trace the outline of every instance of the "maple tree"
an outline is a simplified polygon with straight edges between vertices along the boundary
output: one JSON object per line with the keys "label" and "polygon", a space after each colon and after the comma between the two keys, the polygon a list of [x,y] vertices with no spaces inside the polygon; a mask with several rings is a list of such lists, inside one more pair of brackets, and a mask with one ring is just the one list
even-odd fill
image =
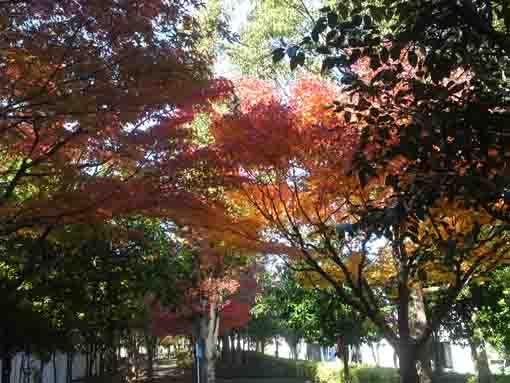
{"label": "maple tree", "polygon": [[193,1],[73,1],[7,1],[0,4],[0,27],[4,36],[1,45],[1,132],[0,151],[2,158],[0,173],[1,186],[0,211],[2,222],[0,235],[8,235],[20,230],[33,228],[40,231],[68,222],[103,221],[116,214],[123,214],[170,204],[183,188],[178,186],[178,170],[189,166],[189,134],[181,127],[193,120],[195,113],[207,106],[208,102],[228,91],[230,85],[225,81],[211,81],[208,66],[210,60],[206,53],[197,49],[202,38],[200,29],[193,17],[193,11],[199,4]]}
{"label": "maple tree", "polygon": [[[39,296],[22,297],[11,284],[30,284],[33,270],[44,272],[41,278],[50,278],[52,271],[47,268],[70,248],[88,260],[79,250],[88,247],[86,238],[72,238],[71,234],[85,225],[101,226],[105,224],[118,231],[107,240],[121,247],[126,240],[125,229],[116,223],[123,216],[141,215],[166,218],[179,215],[193,220],[192,210],[202,219],[210,209],[203,189],[208,186],[192,177],[196,151],[188,125],[197,113],[209,109],[210,102],[229,92],[229,81],[213,80],[209,68],[211,57],[200,46],[204,36],[194,16],[200,3],[192,0],[152,1],[37,0],[33,1],[5,1],[0,4],[0,30],[3,37],[0,46],[0,133],[0,239],[3,245],[13,240],[21,249],[2,248],[0,263],[9,273],[22,265],[24,272],[12,280],[12,273],[2,280],[2,286],[12,299],[7,302],[15,311],[19,305],[37,303]],[[7,381],[13,347],[2,347],[3,380]],[[50,249],[41,259],[23,254],[39,246]],[[103,313],[90,313],[90,320],[105,324]],[[14,324],[2,321],[2,332],[8,332]],[[44,290],[53,298],[60,298],[58,293]],[[63,308],[75,307],[64,299]],[[52,314],[65,315],[58,308]],[[137,295],[141,286],[133,286]]]}
{"label": "maple tree", "polygon": [[200,381],[212,383],[216,381],[215,367],[218,356],[218,337],[229,329],[243,327],[250,319],[250,310],[254,300],[257,288],[253,267],[246,264],[248,260],[232,254],[225,254],[221,246],[212,247],[208,244],[190,250],[182,249],[190,265],[191,275],[182,275],[183,279],[177,281],[177,287],[180,291],[181,300],[170,305],[166,304],[158,298],[158,293],[147,296],[146,303],[150,308],[153,333],[159,336],[176,335],[191,335],[195,344],[201,349],[202,355],[196,355],[199,363]]}

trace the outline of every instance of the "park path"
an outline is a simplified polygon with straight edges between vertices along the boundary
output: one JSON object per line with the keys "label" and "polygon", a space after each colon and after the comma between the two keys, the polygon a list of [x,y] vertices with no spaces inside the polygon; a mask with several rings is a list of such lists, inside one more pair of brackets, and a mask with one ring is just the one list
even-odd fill
{"label": "park path", "polygon": [[[178,368],[174,360],[160,360],[155,363],[154,370],[154,377],[150,383],[191,383],[191,373]],[[217,379],[217,383],[304,383],[304,380],[294,379],[283,379],[279,378],[271,379],[259,379],[261,378],[247,379],[234,378],[232,379]]]}

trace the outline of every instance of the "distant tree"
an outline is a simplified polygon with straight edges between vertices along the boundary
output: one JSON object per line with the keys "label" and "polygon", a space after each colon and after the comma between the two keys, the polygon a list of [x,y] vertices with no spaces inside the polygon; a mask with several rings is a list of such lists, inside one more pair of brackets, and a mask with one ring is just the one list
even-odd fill
{"label": "distant tree", "polygon": [[510,319],[509,300],[508,295],[509,269],[505,266],[493,272],[486,280],[478,283],[463,291],[454,310],[450,311],[443,328],[458,342],[465,343],[469,345],[474,363],[478,373],[478,382],[483,383],[492,381],[487,350],[488,345],[492,346],[506,358],[510,344],[510,335],[507,324]]}
{"label": "distant tree", "polygon": [[201,351],[202,355],[195,355],[200,358],[199,373],[201,382],[214,383],[216,379],[216,362],[218,358],[218,337],[228,329],[246,326],[250,318],[250,309],[256,294],[256,281],[254,275],[255,270],[248,258],[227,250],[220,245],[214,247],[209,243],[196,246],[180,248],[182,259],[190,265],[186,269],[192,274],[186,275],[181,275],[182,279],[176,281],[181,299],[166,305],[159,300],[157,292],[146,299],[146,303],[150,309],[153,333],[158,336],[175,335],[188,335],[192,336],[194,343]]}

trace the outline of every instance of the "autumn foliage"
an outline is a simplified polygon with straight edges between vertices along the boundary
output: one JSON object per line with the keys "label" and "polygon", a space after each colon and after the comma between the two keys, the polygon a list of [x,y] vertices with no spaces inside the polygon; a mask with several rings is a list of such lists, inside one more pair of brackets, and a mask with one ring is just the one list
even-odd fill
{"label": "autumn foliage", "polygon": [[[411,106],[415,100],[405,82],[420,75],[403,58],[400,65],[401,86],[371,93],[362,87],[342,88],[330,83],[312,78],[302,78],[295,82],[284,97],[268,85],[255,80],[242,80],[235,85],[240,101],[235,112],[217,115],[211,130],[215,138],[214,149],[225,159],[229,174],[237,176],[226,194],[236,203],[246,207],[244,213],[260,221],[260,247],[262,251],[284,255],[291,266],[301,271],[300,281],[309,287],[332,288],[340,299],[371,319],[397,349],[416,358],[464,286],[510,260],[507,245],[507,225],[485,207],[471,203],[466,199],[438,191],[442,184],[429,183],[426,190],[437,188],[429,202],[419,199],[420,188],[412,189],[414,184],[419,184],[429,175],[411,171],[424,166],[415,158],[396,154],[399,147],[407,145],[406,136],[416,138]],[[413,324],[418,319],[410,310],[414,294],[421,296],[423,289],[433,291],[435,304],[427,323]],[[361,80],[375,84],[398,69],[389,64],[373,71],[368,60],[361,60],[354,68]],[[456,102],[455,83],[469,81],[469,74],[463,73],[444,86],[450,87],[452,104]],[[391,301],[397,306],[397,315],[382,308]],[[392,151],[387,161],[375,162],[384,151]],[[369,163],[378,164],[367,172],[358,171]],[[452,148],[437,148],[439,158]],[[462,169],[462,156],[451,166]],[[494,202],[504,208],[504,199]],[[380,138],[373,132],[377,129],[382,134]]]}
{"label": "autumn foliage", "polygon": [[0,166],[1,194],[0,200],[1,234],[8,235],[22,229],[46,229],[66,223],[102,221],[112,216],[148,210],[168,213],[178,200],[198,201],[186,191],[184,170],[193,166],[191,138],[189,129],[185,129],[197,112],[206,110],[212,101],[228,94],[231,87],[227,81],[210,79],[207,67],[210,58],[199,52],[197,46],[202,36],[199,27],[191,15],[196,3],[176,1],[41,1],[7,2],[0,6],[0,27],[5,38],[1,42],[0,93],[2,100],[0,129],[2,136],[0,147],[3,162]]}
{"label": "autumn foliage", "polygon": [[216,303],[219,316],[219,334],[223,334],[227,330],[233,328],[240,328],[246,325],[250,319],[250,313],[257,289],[257,285],[253,275],[246,273],[237,277],[225,276],[218,278],[208,277],[199,286],[193,287],[190,282],[183,281],[182,287],[184,294],[184,300],[177,307],[166,307],[156,299],[149,297],[146,303],[151,308],[151,320],[153,332],[158,336],[173,335],[196,335],[196,318],[202,315],[208,316],[211,303]]}

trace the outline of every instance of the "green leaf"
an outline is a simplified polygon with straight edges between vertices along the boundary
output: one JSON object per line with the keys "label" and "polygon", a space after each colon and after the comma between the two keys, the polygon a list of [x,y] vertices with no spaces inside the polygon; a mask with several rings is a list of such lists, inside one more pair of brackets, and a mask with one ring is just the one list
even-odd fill
{"label": "green leaf", "polygon": [[386,47],[382,47],[379,53],[380,55],[381,60],[383,63],[387,63],[389,59],[389,52],[387,48]]}
{"label": "green leaf", "polygon": [[358,14],[352,16],[352,24],[357,27],[358,27],[362,24],[363,20],[362,16]]}
{"label": "green leaf", "polygon": [[327,15],[327,21],[330,28],[334,28],[337,25],[338,21],[338,15],[334,12],[329,12]]}
{"label": "green leaf", "polygon": [[371,28],[373,23],[372,22],[372,18],[368,15],[364,15],[363,18],[363,25],[365,29],[369,29]]}
{"label": "green leaf", "polygon": [[318,47],[317,46],[316,51],[317,53],[326,55],[331,54],[331,50],[328,46],[324,45],[323,45]]}
{"label": "green leaf", "polygon": [[384,9],[383,7],[379,7],[373,6],[371,7],[370,8],[370,13],[374,20],[378,22],[382,21],[384,19],[385,15]]}
{"label": "green leaf", "polygon": [[407,57],[408,61],[411,66],[416,67],[418,62],[418,57],[415,51],[410,49],[408,52]]}
{"label": "green leaf", "polygon": [[333,40],[338,34],[338,31],[336,30],[330,30],[326,35],[326,41],[329,42]]}
{"label": "green leaf", "polygon": [[272,59],[274,64],[275,64],[281,61],[285,56],[285,50],[282,48],[277,48],[279,49],[275,49],[272,53]]}
{"label": "green leaf", "polygon": [[320,17],[317,21],[311,33],[311,37],[314,42],[318,42],[320,34],[327,28],[327,19],[324,17]]}
{"label": "green leaf", "polygon": [[394,43],[390,49],[390,55],[392,59],[396,61],[399,60],[402,47],[400,44],[396,43]]}
{"label": "green leaf", "polygon": [[302,51],[298,53],[293,57],[291,57],[290,64],[291,71],[297,68],[299,66],[303,66],[305,61],[305,55]]}

